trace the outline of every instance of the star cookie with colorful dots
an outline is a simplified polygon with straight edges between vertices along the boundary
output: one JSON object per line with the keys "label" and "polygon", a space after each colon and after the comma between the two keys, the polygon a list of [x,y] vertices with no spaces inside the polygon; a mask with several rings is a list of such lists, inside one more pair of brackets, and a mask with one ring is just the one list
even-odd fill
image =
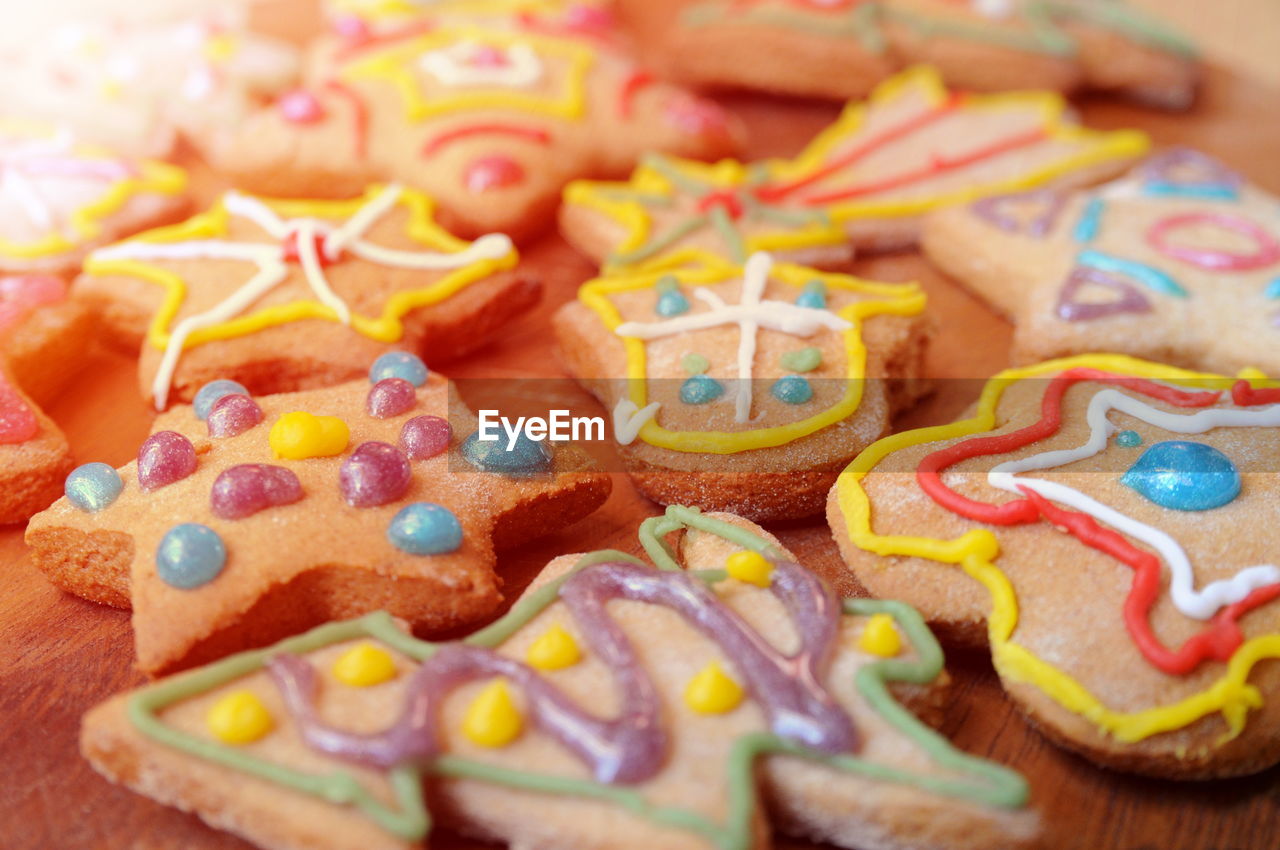
{"label": "star cookie with colorful dots", "polygon": [[757,253],[742,267],[722,263],[675,270],[621,273],[584,284],[576,302],[561,307],[554,319],[562,355],[572,374],[612,412],[614,433],[626,469],[642,493],[662,504],[685,503],[738,513],[756,520],[801,517],[819,513],[837,472],[862,448],[886,432],[892,412],[913,400],[923,389],[918,379],[929,329],[922,317],[926,296],[916,284],[884,284],[775,262],[769,254]]}
{"label": "star cookie with colorful dots", "polygon": [[200,663],[300,632],[328,620],[385,609],[422,631],[437,633],[481,621],[495,612],[502,600],[493,552],[574,522],[603,503],[611,484],[573,444],[521,443],[503,456],[505,475],[488,471],[468,434],[476,421],[460,402],[450,402],[449,382],[408,353],[394,352],[376,360],[368,380],[314,391],[254,397],[230,380],[213,381],[194,400],[159,417],[136,460],[117,470],[99,462],[76,468],[65,484],[66,497],[31,520],[26,536],[35,564],[65,591],[131,610],[139,667],[150,674]]}
{"label": "star cookie with colorful dots", "polygon": [[1076,194],[1041,192],[994,198],[935,214],[925,225],[924,247],[931,260],[1016,322],[1014,354],[1018,363],[1103,349],[1231,374],[1251,366],[1280,375],[1280,201],[1213,158],[1179,147],[1155,154],[1123,179]]}
{"label": "star cookie with colorful dots", "polygon": [[570,13],[560,4],[537,4],[533,11],[483,4],[430,4],[398,26],[374,26],[357,17],[335,18],[335,32],[315,45],[307,84],[244,124],[237,141],[223,150],[218,163],[244,187],[267,193],[350,192],[367,180],[394,180],[430,192],[439,202],[442,223],[467,237],[495,230],[522,237],[547,225],[566,183],[581,177],[614,177],[627,173],[645,152],[660,151],[699,159],[729,155],[738,147],[738,124],[714,104],[651,78],[602,37],[593,17]]}
{"label": "star cookie with colorful dots", "polygon": [[171,401],[189,401],[200,386],[218,376],[237,380],[257,394],[336,384],[359,375],[370,360],[393,347],[413,350],[432,362],[463,354],[484,343],[499,326],[525,312],[540,296],[540,285],[513,273],[518,257],[509,237],[491,233],[469,244],[434,224],[432,202],[419,192],[393,185],[369,187],[362,197],[344,201],[276,200],[229,191],[210,210],[182,224],[156,230],[93,253],[76,285],[77,296],[100,309],[107,334],[125,348],[141,347],[140,378],[144,392],[160,410]]}
{"label": "star cookie with colorful dots", "polygon": [[729,159],[712,165],[650,154],[626,183],[579,181],[567,187],[560,225],[568,240],[609,269],[697,262],[710,253],[740,264],[751,251],[767,250],[800,264],[837,267],[848,262],[854,250],[899,247],[915,242],[921,216],[931,210],[1018,188],[1077,187],[1117,174],[1147,149],[1146,137],[1135,131],[1099,132],[1081,128],[1066,117],[1064,101],[1047,91],[995,96],[976,96],[947,91],[934,70],[916,67],[881,85],[867,102],[850,104],[840,119],[814,139],[796,158],[744,164]]}
{"label": "star cookie with colorful dots", "polygon": [[1034,842],[1039,823],[1021,775],[958,750],[912,712],[937,712],[945,693],[942,652],[915,610],[896,602],[842,599],[761,529],[736,517],[672,508],[641,525],[640,541],[656,567],[613,550],[553,559],[506,617],[460,641],[430,644],[407,636],[386,613],[329,625],[262,651],[249,653],[116,697],[85,716],[82,753],[108,779],[222,825],[263,848],[406,848],[424,843],[437,822],[514,848],[545,844],[571,850],[611,846],[741,850],[769,847],[774,829],[850,848],[1022,848]]}
{"label": "star cookie with colorful dots", "polygon": [[900,433],[872,445],[849,466],[831,493],[828,515],[837,542],[855,577],[872,596],[906,599],[949,639],[987,645],[1006,691],[1051,739],[1111,768],[1173,778],[1207,778],[1253,773],[1280,762],[1280,685],[1274,659],[1280,658],[1280,552],[1273,529],[1280,516],[1276,459],[1280,457],[1280,389],[1275,383],[1213,376],[1111,354],[1069,358],[1003,372],[989,382],[973,417],[953,424]]}

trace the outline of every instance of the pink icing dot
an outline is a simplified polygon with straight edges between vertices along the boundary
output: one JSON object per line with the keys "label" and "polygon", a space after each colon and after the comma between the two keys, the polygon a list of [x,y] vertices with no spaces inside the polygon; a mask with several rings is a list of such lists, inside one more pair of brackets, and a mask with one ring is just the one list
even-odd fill
{"label": "pink icing dot", "polygon": [[237,519],[250,516],[269,507],[291,504],[303,499],[303,490],[295,473],[283,467],[266,464],[242,464],[225,469],[214,482],[211,492],[211,506],[214,514],[225,519]]}
{"label": "pink icing dot", "polygon": [[510,64],[506,52],[499,48],[489,45],[479,45],[470,53],[468,64],[476,67],[487,68],[505,67]]}
{"label": "pink icing dot", "polygon": [[66,296],[66,284],[62,279],[47,275],[20,275],[0,278],[0,330],[6,330],[19,322],[34,308],[63,300]]}
{"label": "pink icing dot", "polygon": [[216,438],[233,437],[243,433],[261,422],[265,416],[259,405],[249,396],[237,393],[232,393],[222,397],[213,405],[207,418],[209,435]]}
{"label": "pink icing dot", "polygon": [[14,387],[0,377],[0,444],[10,445],[25,442],[35,437],[40,429],[34,412]]}
{"label": "pink icing dot", "polygon": [[193,444],[184,436],[174,431],[161,431],[148,437],[139,450],[137,466],[138,481],[143,491],[151,491],[171,484],[192,474],[196,469],[197,461]]}
{"label": "pink icing dot", "polygon": [[452,436],[451,426],[447,420],[438,416],[424,415],[412,418],[403,425],[399,440],[400,445],[411,460],[423,460],[437,455],[446,450],[450,443]]}
{"label": "pink icing dot", "polygon": [[283,118],[290,123],[301,124],[308,124],[317,122],[325,118],[325,111],[322,105],[313,93],[305,90],[299,89],[287,93],[281,96],[276,104]]}
{"label": "pink icing dot", "polygon": [[367,39],[372,35],[366,22],[356,15],[340,15],[333,19],[332,26],[335,33],[345,40],[359,42]]}
{"label": "pink icing dot", "polygon": [[698,136],[722,133],[726,130],[728,123],[727,115],[721,107],[708,101],[684,97],[678,97],[669,102],[665,110],[665,118],[669,124],[689,134]]}
{"label": "pink icing dot", "polygon": [[466,166],[464,181],[466,188],[473,193],[481,193],[494,189],[506,188],[523,182],[525,175],[524,169],[511,158],[501,155],[492,155],[475,159]]}
{"label": "pink icing dot", "polygon": [[402,378],[391,377],[383,379],[374,384],[367,396],[366,410],[370,416],[381,419],[395,417],[410,410],[416,405],[416,393],[413,384]]}
{"label": "pink icing dot", "polygon": [[377,442],[366,442],[359,446],[342,464],[339,474],[339,489],[346,502],[354,507],[372,507],[389,503],[402,497],[408,489],[412,474],[408,459],[400,449],[387,443]]}
{"label": "pink icing dot", "polygon": [[571,30],[587,32],[592,32],[612,29],[613,23],[613,17],[606,9],[586,4],[571,4],[564,13],[564,24]]}

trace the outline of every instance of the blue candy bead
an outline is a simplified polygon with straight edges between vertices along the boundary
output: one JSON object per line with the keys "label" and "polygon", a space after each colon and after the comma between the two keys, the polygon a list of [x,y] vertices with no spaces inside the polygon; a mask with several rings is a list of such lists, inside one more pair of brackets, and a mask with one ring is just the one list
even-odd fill
{"label": "blue candy bead", "polygon": [[508,438],[504,435],[493,441],[480,441],[478,432],[474,432],[463,442],[462,455],[474,466],[485,471],[506,474],[522,474],[548,472],[552,465],[552,454],[550,448],[543,442],[531,440],[525,433],[519,434],[513,447],[508,449]]}
{"label": "blue candy bead", "polygon": [[805,284],[804,290],[797,298],[795,302],[797,306],[816,309],[825,309],[827,305],[826,294],[826,284],[819,280],[811,280]]}
{"label": "blue candy bead", "polygon": [[164,582],[179,589],[194,589],[211,581],[219,575],[225,566],[227,555],[225,546],[220,536],[212,529],[199,523],[184,523],[174,527],[165,534],[156,552],[157,573]]}
{"label": "blue candy bead", "polygon": [[813,396],[811,384],[806,378],[796,375],[790,375],[779,378],[772,386],[771,391],[773,396],[780,401],[790,404],[802,404],[811,400]]}
{"label": "blue candy bead", "polygon": [[111,505],[119,496],[123,488],[123,482],[116,470],[106,463],[93,462],[78,467],[69,474],[65,482],[65,494],[71,502],[84,511],[97,512]]}
{"label": "blue candy bead", "polygon": [[205,384],[197,393],[193,402],[194,412],[197,418],[202,421],[207,420],[210,412],[215,403],[223,397],[227,395],[237,394],[250,395],[249,391],[240,383],[226,379],[218,379]]}
{"label": "blue candy bead", "polygon": [[1151,445],[1121,478],[1121,483],[1133,489],[1156,504],[1172,510],[1189,511],[1209,510],[1229,503],[1241,492],[1241,477],[1235,465],[1225,454],[1206,444],[1188,441],[1166,441]]}
{"label": "blue candy bead", "polygon": [[1130,430],[1121,431],[1117,436],[1116,441],[1120,447],[1131,448],[1142,445],[1142,437],[1136,431]]}
{"label": "blue candy bead", "polygon": [[369,380],[374,384],[388,378],[402,378],[417,387],[424,386],[430,371],[420,358],[408,352],[400,351],[391,351],[382,355],[375,360],[369,372]]}
{"label": "blue candy bead", "polygon": [[387,537],[392,544],[403,551],[417,555],[443,554],[457,550],[461,546],[463,533],[456,516],[446,508],[435,503],[418,502],[407,505],[395,515],[387,529]]}
{"label": "blue candy bead", "polygon": [[697,405],[712,402],[724,394],[724,388],[720,382],[704,374],[698,374],[687,379],[682,385],[680,391],[680,400],[686,404]]}
{"label": "blue candy bead", "polygon": [[663,317],[671,317],[678,316],[689,311],[690,303],[687,297],[681,292],[677,290],[664,292],[660,295],[655,308],[657,314]]}

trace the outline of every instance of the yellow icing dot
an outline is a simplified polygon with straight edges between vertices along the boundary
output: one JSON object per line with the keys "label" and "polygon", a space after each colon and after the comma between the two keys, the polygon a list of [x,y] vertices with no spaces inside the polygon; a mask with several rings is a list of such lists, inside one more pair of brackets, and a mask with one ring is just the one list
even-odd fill
{"label": "yellow icing dot", "polygon": [[231,693],[221,698],[211,707],[206,717],[206,723],[211,733],[222,742],[235,745],[244,745],[260,739],[272,729],[273,721],[270,713],[257,696],[250,691],[244,690]]}
{"label": "yellow icing dot", "polygon": [[894,657],[901,651],[901,639],[894,625],[892,616],[886,613],[877,613],[870,618],[858,641],[858,647],[865,652],[883,657]]}
{"label": "yellow icing dot", "polygon": [[726,568],[729,575],[737,580],[753,584],[763,588],[770,587],[772,580],[773,565],[762,555],[753,551],[739,551],[728,557],[726,561]]}
{"label": "yellow icing dot", "polygon": [[743,688],[723,671],[718,663],[712,662],[691,679],[685,690],[684,697],[687,705],[696,712],[703,714],[721,714],[731,711],[739,705],[744,697]]}
{"label": "yellow icing dot", "polygon": [[334,675],[340,682],[353,687],[368,687],[393,679],[397,674],[397,669],[394,661],[388,652],[370,643],[363,643],[344,652],[335,662],[332,669]]}
{"label": "yellow icing dot", "polygon": [[269,442],[275,457],[294,460],[338,455],[346,449],[350,438],[349,428],[341,418],[330,416],[316,416],[300,410],[282,415],[272,427],[269,436]]}
{"label": "yellow icing dot", "polygon": [[211,36],[204,45],[204,53],[206,58],[213,62],[226,62],[237,52],[238,44],[234,36],[225,33]]}
{"label": "yellow icing dot", "polygon": [[523,724],[522,715],[516,706],[508,688],[503,680],[497,679],[486,686],[467,708],[461,730],[469,740],[478,745],[493,748],[504,747],[520,735]]}
{"label": "yellow icing dot", "polygon": [[577,663],[582,657],[581,651],[573,636],[557,624],[550,628],[530,645],[526,658],[530,665],[541,670],[555,670],[569,667]]}

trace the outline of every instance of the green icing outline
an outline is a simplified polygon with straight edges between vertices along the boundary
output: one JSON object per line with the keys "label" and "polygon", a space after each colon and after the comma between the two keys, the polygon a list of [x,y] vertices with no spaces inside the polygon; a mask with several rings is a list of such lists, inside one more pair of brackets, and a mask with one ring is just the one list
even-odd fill
{"label": "green icing outline", "polygon": [[[723,850],[739,850],[751,846],[757,796],[754,763],[760,755],[782,755],[800,758],[875,780],[913,785],[927,791],[1001,808],[1020,808],[1030,795],[1026,780],[1015,771],[954,749],[948,740],[907,711],[889,692],[888,682],[929,683],[943,670],[944,652],[918,612],[902,602],[848,598],[842,603],[845,615],[889,614],[905,634],[917,656],[917,660],[888,659],[863,666],[855,675],[855,686],[874,711],[924,751],[935,764],[967,775],[960,777],[925,777],[850,755],[828,755],[806,749],[768,732],[751,733],[734,742],[727,759],[729,812],[726,824],[718,825],[689,810],[652,805],[636,790],[578,779],[535,774],[444,755],[427,764],[405,764],[387,772],[399,808],[392,808],[378,800],[347,771],[339,770],[324,776],[304,773],[164,725],[156,714],[176,702],[204,693],[263,668],[269,656],[282,652],[303,653],[359,637],[373,637],[418,662],[430,658],[442,644],[422,641],[400,631],[388,613],[379,611],[351,621],[327,624],[267,648],[246,652],[142,689],[128,699],[127,716],[141,735],[180,751],[333,803],[352,805],[388,832],[410,841],[426,837],[432,822],[423,799],[421,774],[427,772],[444,777],[469,778],[518,789],[606,801],[654,823],[698,834]],[[716,535],[740,547],[772,556],[781,555],[769,541],[737,526],[702,515],[698,509],[670,506],[664,515],[643,520],[638,532],[641,545],[660,571],[682,570],[663,537],[678,530],[692,529]],[[502,643],[558,598],[560,586],[576,572],[591,565],[619,560],[642,565],[643,561],[612,549],[585,554],[569,571],[526,595],[503,617],[465,639],[466,644],[491,647]],[[702,570],[689,573],[710,585],[726,579],[724,570]]]}

